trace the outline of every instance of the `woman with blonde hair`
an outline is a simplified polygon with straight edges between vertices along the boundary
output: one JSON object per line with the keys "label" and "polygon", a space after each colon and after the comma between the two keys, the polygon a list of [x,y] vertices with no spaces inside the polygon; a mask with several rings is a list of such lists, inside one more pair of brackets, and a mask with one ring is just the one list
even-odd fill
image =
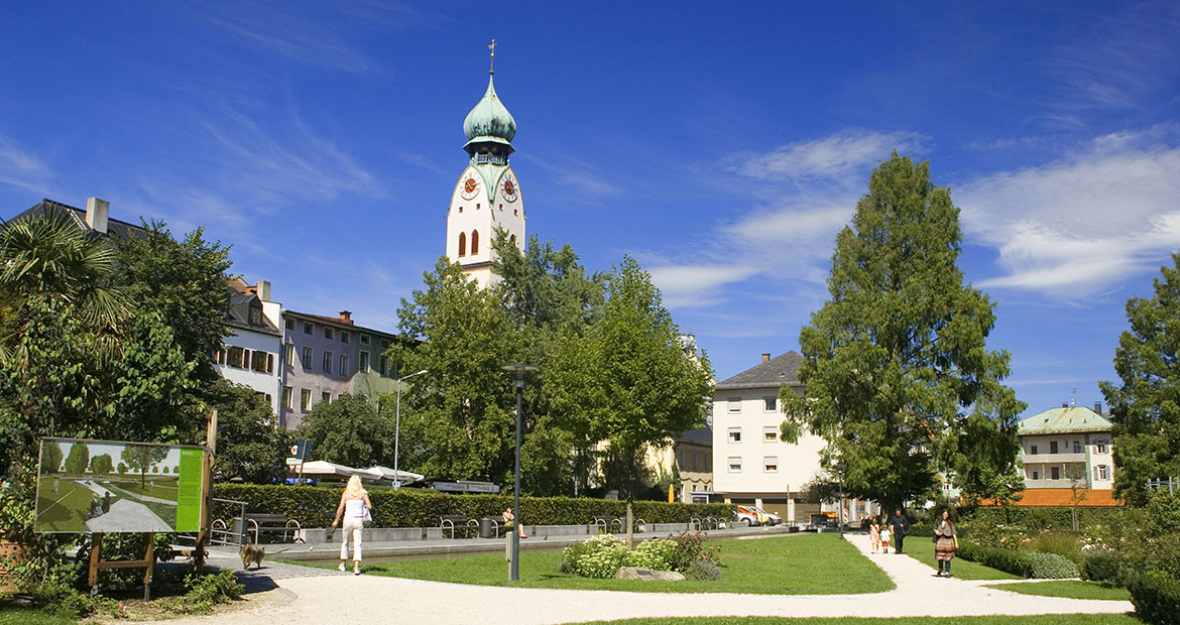
{"label": "woman with blonde hair", "polygon": [[350,533],[353,541],[353,569],[354,575],[359,575],[362,556],[362,531],[368,512],[372,505],[367,492],[362,486],[359,476],[351,476],[340,499],[335,518],[331,525],[334,529],[340,521],[343,513],[344,520],[342,531],[342,542],[340,554],[340,563],[338,569],[342,572],[346,570],[347,550]]}

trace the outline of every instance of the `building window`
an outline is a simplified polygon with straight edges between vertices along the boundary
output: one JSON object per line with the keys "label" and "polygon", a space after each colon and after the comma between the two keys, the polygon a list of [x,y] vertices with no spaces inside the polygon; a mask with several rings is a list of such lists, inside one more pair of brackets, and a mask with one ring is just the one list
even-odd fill
{"label": "building window", "polygon": [[262,325],[262,311],[261,307],[251,307],[249,311],[249,323],[252,325]]}
{"label": "building window", "polygon": [[287,366],[292,366],[294,363],[294,347],[295,347],[293,343],[287,343],[284,347],[284,364]]}
{"label": "building window", "polygon": [[366,372],[366,373],[370,371],[369,352],[363,350],[360,354],[359,371]]}
{"label": "building window", "polygon": [[324,329],[324,338],[329,340],[333,340],[333,329],[329,327],[325,326]]}
{"label": "building window", "polygon": [[740,428],[735,427],[728,429],[728,441],[731,443],[741,443],[741,432]]}
{"label": "building window", "polygon": [[768,397],[764,397],[764,412],[775,412],[777,409],[777,397],[772,396]]}
{"label": "building window", "polygon": [[1058,446],[1058,442],[1056,441],[1051,441],[1050,444],[1050,451],[1049,453],[1053,454],[1057,454],[1059,451]]}
{"label": "building window", "polygon": [[778,438],[779,431],[777,426],[764,426],[764,442],[776,442]]}
{"label": "building window", "polygon": [[379,371],[380,375],[384,376],[388,376],[388,356],[382,355],[379,360]]}
{"label": "building window", "polygon": [[340,363],[339,374],[343,376],[349,376],[351,372],[349,370],[349,359],[348,355],[340,355]]}
{"label": "building window", "polygon": [[294,331],[295,327],[295,323],[293,318],[287,318],[285,321],[285,329]]}
{"label": "building window", "polygon": [[330,403],[331,399],[331,393],[327,391],[323,391],[321,394],[321,402],[326,403]]}
{"label": "building window", "polygon": [[466,235],[464,232],[460,232],[458,242],[458,256],[462,257],[466,256]]}
{"label": "building window", "polygon": [[741,473],[742,467],[742,462],[740,457],[729,457],[728,462],[728,473]]}
{"label": "building window", "polygon": [[516,243],[516,238],[515,234],[511,234],[513,235],[510,235],[510,242],[514,244]]}
{"label": "building window", "polygon": [[471,238],[471,254],[474,255],[478,254],[479,250],[479,236],[477,230],[473,230]]}
{"label": "building window", "polygon": [[727,402],[728,408],[728,413],[733,414],[737,414],[741,412],[741,397],[730,397]]}
{"label": "building window", "polygon": [[1083,448],[1081,443],[1077,441],[1074,441],[1073,446],[1073,452],[1076,453],[1081,453],[1083,452]]}
{"label": "building window", "polygon": [[1057,480],[1061,479],[1060,474],[1060,467],[1051,467],[1050,472],[1050,479]]}
{"label": "building window", "polygon": [[768,456],[764,458],[763,464],[764,466],[764,472],[771,473],[778,473],[778,465],[777,456]]}
{"label": "building window", "polygon": [[1097,449],[1097,453],[1104,454],[1108,453],[1107,441],[1103,440],[1097,440],[1095,443]]}
{"label": "building window", "polygon": [[301,389],[301,411],[306,412],[311,409],[311,393],[310,389]]}
{"label": "building window", "polygon": [[1098,465],[1095,470],[1096,470],[1096,480],[1110,480],[1110,468],[1106,465]]}
{"label": "building window", "polygon": [[230,347],[227,352],[226,363],[228,366],[236,368],[242,368],[243,352],[243,348],[239,347]]}
{"label": "building window", "polygon": [[282,392],[282,407],[286,409],[291,409],[292,405],[293,389],[289,386],[284,386]]}
{"label": "building window", "polygon": [[302,366],[304,370],[311,370],[312,348],[310,347],[303,347],[302,352]]}
{"label": "building window", "polygon": [[369,335],[362,335],[361,334],[360,339],[361,344],[365,345],[369,345],[370,343],[370,339]]}
{"label": "building window", "polygon": [[331,352],[325,351],[323,355],[323,372],[328,374],[332,374],[332,369],[333,355]]}
{"label": "building window", "polygon": [[700,454],[697,452],[693,451],[691,455],[692,455],[692,470],[696,471],[699,468],[698,461]]}
{"label": "building window", "polygon": [[341,330],[340,335],[341,342],[346,344],[349,343],[350,337],[349,333],[347,332],[342,331]]}
{"label": "building window", "polygon": [[253,352],[252,356],[251,367],[254,371],[265,373],[273,373],[274,369],[274,363],[273,354],[259,350]]}
{"label": "building window", "polygon": [[309,322],[305,322],[304,325],[304,334],[311,335],[313,334],[313,325]]}
{"label": "building window", "polygon": [[214,352],[213,356],[213,360],[216,364],[220,365],[224,365],[226,361],[226,351],[219,349]]}
{"label": "building window", "polygon": [[1030,455],[1034,455],[1038,454],[1038,446],[1036,445],[1031,445],[1030,448]]}
{"label": "building window", "polygon": [[380,342],[381,347],[384,351],[390,347],[390,341],[387,339],[382,339]]}

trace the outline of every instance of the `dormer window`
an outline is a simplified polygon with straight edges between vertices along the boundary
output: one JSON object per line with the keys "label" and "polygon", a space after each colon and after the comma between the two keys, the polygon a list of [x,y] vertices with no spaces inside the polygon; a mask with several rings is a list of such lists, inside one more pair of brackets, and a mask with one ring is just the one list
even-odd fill
{"label": "dormer window", "polygon": [[261,307],[251,307],[249,310],[249,323],[252,325],[262,325],[262,311]]}

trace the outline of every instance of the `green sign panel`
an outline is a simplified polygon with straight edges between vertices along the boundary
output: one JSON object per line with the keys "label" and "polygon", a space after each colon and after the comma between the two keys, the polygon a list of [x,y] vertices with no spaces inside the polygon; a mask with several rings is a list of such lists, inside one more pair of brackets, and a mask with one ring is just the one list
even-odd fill
{"label": "green sign panel", "polygon": [[46,438],[41,441],[34,531],[75,533],[90,532],[126,533],[199,531],[205,482],[204,459],[205,450],[199,447],[57,438]]}

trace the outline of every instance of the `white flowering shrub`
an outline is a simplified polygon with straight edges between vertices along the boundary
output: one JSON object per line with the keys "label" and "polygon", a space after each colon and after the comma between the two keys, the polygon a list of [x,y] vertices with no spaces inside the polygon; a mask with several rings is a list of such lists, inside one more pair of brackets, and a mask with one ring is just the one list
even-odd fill
{"label": "white flowering shrub", "polygon": [[642,567],[664,571],[671,570],[671,557],[678,547],[675,541],[663,539],[651,539],[641,543],[632,550],[625,553],[623,560],[623,566]]}
{"label": "white flowering shrub", "polygon": [[622,564],[623,558],[628,553],[623,540],[611,534],[599,534],[579,543],[572,544],[565,548],[560,566],[561,571],[589,578],[608,578],[613,577]]}

